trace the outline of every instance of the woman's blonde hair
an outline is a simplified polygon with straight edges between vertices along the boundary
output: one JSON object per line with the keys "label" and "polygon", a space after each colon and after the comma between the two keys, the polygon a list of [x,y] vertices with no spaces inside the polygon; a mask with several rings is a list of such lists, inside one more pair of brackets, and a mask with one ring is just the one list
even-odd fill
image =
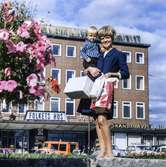
{"label": "woman's blonde hair", "polygon": [[106,36],[111,36],[112,39],[114,39],[116,35],[116,32],[114,28],[110,25],[107,25],[102,27],[98,30],[98,34],[99,38]]}

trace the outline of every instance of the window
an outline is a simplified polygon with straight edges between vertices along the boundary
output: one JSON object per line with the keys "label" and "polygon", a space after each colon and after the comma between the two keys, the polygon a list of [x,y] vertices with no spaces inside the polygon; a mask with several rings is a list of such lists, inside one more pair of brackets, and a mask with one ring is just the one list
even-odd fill
{"label": "window", "polygon": [[41,71],[43,72],[38,74],[39,78],[39,84],[43,85],[44,84],[45,84],[46,70],[46,68],[43,69],[45,70]]}
{"label": "window", "polygon": [[136,79],[136,90],[144,90],[144,76],[138,76],[137,74]]}
{"label": "window", "polygon": [[21,103],[17,105],[17,112],[18,112],[22,114],[24,114],[27,110],[27,105],[22,103]]}
{"label": "window", "polygon": [[74,70],[66,70],[66,81],[67,83],[68,79],[75,77],[76,71]]}
{"label": "window", "polygon": [[84,71],[80,71],[80,76],[85,76],[85,75]]}
{"label": "window", "polygon": [[136,118],[139,119],[145,119],[145,103],[143,102],[136,102]]}
{"label": "window", "polygon": [[44,99],[39,99],[41,100],[35,100],[34,103],[34,110],[39,111],[44,111]]}
{"label": "window", "polygon": [[126,56],[126,61],[127,63],[131,63],[131,52],[129,51],[122,51]]}
{"label": "window", "polygon": [[127,79],[123,79],[122,82],[122,88],[125,89],[131,89],[131,74],[130,77]]}
{"label": "window", "polygon": [[61,70],[56,68],[52,68],[51,75],[53,79],[57,79],[58,80],[58,84],[62,83],[61,82]]}
{"label": "window", "polygon": [[75,113],[75,101],[73,99],[67,98],[65,102],[66,104],[66,115],[72,115],[72,117]]}
{"label": "window", "polygon": [[60,98],[58,97],[51,97],[50,102],[50,111],[55,112],[60,112]]}
{"label": "window", "polygon": [[1,104],[1,108],[2,112],[11,112],[12,110],[12,102],[8,103],[7,104],[5,100],[3,100]]}
{"label": "window", "polygon": [[124,119],[125,118],[130,119],[131,117],[131,102],[125,101],[126,102],[122,102],[122,113],[123,111],[122,115]]}
{"label": "window", "polygon": [[61,151],[66,151],[66,144],[60,144],[59,149]]}
{"label": "window", "polygon": [[114,105],[113,114],[113,118],[118,118],[118,101],[114,101]]}
{"label": "window", "polygon": [[58,144],[51,144],[51,149],[56,150],[58,150]]}
{"label": "window", "polygon": [[53,44],[52,47],[52,51],[54,56],[61,56],[61,45],[59,44]]}
{"label": "window", "polygon": [[68,45],[66,47],[66,56],[69,57],[76,57],[76,46]]}
{"label": "window", "polygon": [[138,64],[144,64],[144,53],[140,52],[136,52],[135,55],[135,62]]}

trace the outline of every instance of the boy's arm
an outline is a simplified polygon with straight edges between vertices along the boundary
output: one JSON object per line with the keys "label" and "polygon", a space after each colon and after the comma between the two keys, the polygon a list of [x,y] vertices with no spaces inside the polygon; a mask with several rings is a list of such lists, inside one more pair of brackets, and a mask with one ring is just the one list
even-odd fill
{"label": "boy's arm", "polygon": [[80,56],[85,60],[88,62],[92,61],[91,60],[89,56],[88,58],[87,52],[88,48],[88,45],[85,41],[85,45],[84,43],[83,47],[80,51]]}

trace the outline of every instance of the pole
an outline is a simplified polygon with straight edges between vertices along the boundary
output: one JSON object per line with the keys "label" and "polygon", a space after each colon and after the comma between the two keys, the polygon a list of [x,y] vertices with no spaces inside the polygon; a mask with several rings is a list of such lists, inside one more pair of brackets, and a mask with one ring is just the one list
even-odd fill
{"label": "pole", "polygon": [[90,131],[90,127],[91,129],[90,124],[90,117],[89,115],[88,124],[88,154],[90,154],[90,134],[91,136]]}

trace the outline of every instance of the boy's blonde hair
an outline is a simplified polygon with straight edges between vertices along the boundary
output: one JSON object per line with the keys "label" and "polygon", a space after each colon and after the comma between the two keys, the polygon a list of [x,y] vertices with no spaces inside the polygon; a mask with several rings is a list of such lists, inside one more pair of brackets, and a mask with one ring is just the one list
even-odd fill
{"label": "boy's blonde hair", "polygon": [[112,39],[114,39],[116,35],[116,32],[114,28],[110,25],[107,25],[102,27],[98,30],[98,34],[99,38],[106,36],[111,36]]}
{"label": "boy's blonde hair", "polygon": [[97,28],[94,26],[90,26],[87,30],[87,34],[90,33],[97,33]]}

